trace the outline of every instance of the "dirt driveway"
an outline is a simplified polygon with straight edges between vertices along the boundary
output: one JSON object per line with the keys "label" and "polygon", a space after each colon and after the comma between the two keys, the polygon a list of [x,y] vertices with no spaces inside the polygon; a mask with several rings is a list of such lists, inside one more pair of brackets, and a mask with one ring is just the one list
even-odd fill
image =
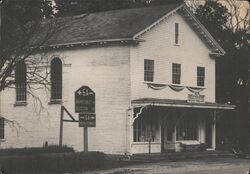
{"label": "dirt driveway", "polygon": [[218,159],[208,159],[194,160],[190,160],[175,162],[171,162],[167,161],[154,163],[148,163],[137,165],[133,165],[121,168],[105,170],[100,171],[88,172],[84,172],[84,174],[247,174],[250,169],[250,160],[241,159],[233,158],[222,158]]}

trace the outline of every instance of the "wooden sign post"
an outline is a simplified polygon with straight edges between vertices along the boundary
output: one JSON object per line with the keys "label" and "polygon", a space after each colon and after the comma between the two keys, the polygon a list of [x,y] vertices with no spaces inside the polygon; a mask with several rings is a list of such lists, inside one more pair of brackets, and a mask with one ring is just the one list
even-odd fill
{"label": "wooden sign post", "polygon": [[83,86],[76,91],[75,92],[75,112],[78,113],[79,113],[79,127],[83,127],[83,137],[84,152],[88,152],[88,127],[95,127],[96,125],[95,105],[95,93],[87,86]]}

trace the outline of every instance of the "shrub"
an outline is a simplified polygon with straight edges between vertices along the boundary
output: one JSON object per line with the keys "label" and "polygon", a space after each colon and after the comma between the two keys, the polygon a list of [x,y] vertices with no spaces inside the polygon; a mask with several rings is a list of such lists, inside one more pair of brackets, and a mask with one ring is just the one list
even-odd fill
{"label": "shrub", "polygon": [[40,147],[18,148],[0,149],[0,156],[20,155],[32,155],[44,153],[55,153],[70,152],[74,152],[74,149],[71,147],[63,146],[61,147],[53,145],[52,146],[44,147]]}
{"label": "shrub", "polygon": [[4,169],[6,173],[19,173],[17,174],[24,173],[55,173],[70,172],[83,171],[104,168],[105,155],[103,153],[95,152],[90,152],[86,153],[82,152],[69,152],[67,153],[56,153],[38,154],[34,155],[12,156],[8,156],[0,157],[0,164]]}

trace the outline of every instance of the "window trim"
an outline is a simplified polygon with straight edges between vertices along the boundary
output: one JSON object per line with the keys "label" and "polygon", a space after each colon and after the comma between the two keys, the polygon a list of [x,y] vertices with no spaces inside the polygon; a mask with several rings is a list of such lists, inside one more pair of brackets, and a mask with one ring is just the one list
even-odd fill
{"label": "window trim", "polygon": [[15,73],[15,89],[16,93],[15,100],[15,106],[22,106],[26,105],[27,101],[27,67],[26,63],[22,60],[16,64]]}
{"label": "window trim", "polygon": [[[154,68],[155,64],[155,60],[151,59],[144,59],[144,82],[154,82],[155,66]],[[148,64],[145,63],[149,62],[148,63]],[[149,64],[152,63],[151,65]],[[152,77],[152,81],[151,79]]]}
{"label": "window trim", "polygon": [[180,37],[179,37],[180,35],[179,32],[180,34],[179,29],[179,23],[175,22],[175,28],[174,26],[175,30],[175,42],[174,40],[175,45],[179,46],[180,44],[180,39],[179,41]]}
{"label": "window trim", "polygon": [[[197,66],[197,70],[196,68],[197,71],[196,74],[197,76],[196,81],[196,85],[199,87],[205,87],[205,79],[206,73],[205,75],[206,71],[204,66]],[[203,75],[204,76],[199,75],[199,71],[200,73],[199,68],[203,69],[204,70]],[[199,80],[202,80],[203,85],[201,85],[198,83],[202,81]]]}
{"label": "window trim", "polygon": [[26,106],[27,105],[27,101],[17,101],[14,103],[14,107],[22,106]]}
{"label": "window trim", "polygon": [[[175,85],[181,85],[181,65],[180,63],[172,63],[172,84]],[[175,65],[178,65],[180,68],[179,69],[179,73],[177,73],[178,71],[178,69],[176,70],[177,72],[174,72],[175,69],[174,68]],[[176,80],[180,81],[178,82],[180,83],[176,83]],[[179,79],[175,79],[176,75],[178,78]]]}
{"label": "window trim", "polygon": [[[63,93],[63,86],[62,88],[63,82],[63,75],[62,77],[63,70],[63,66],[62,60],[58,57],[53,57],[53,58],[50,63],[50,83],[51,81],[50,89],[51,87],[50,96],[50,100],[49,104],[61,104],[62,100],[62,95],[63,97],[62,91]],[[55,84],[55,80],[57,80],[58,77],[59,77],[59,81],[58,84]],[[55,92],[56,88],[60,89],[59,90],[59,92]],[[55,71],[54,68],[58,68],[59,67],[60,69]],[[54,76],[58,76],[57,78]],[[56,74],[59,73],[61,74]],[[55,72],[52,72],[53,71]],[[54,85],[56,86],[53,86]]]}

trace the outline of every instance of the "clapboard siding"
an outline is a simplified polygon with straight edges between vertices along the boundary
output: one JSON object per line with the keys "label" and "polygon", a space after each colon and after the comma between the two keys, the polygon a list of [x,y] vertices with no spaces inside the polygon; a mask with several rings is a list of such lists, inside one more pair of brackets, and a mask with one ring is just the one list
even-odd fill
{"label": "clapboard siding", "polygon": [[[187,99],[187,95],[191,92],[186,89],[180,92],[176,92],[168,87],[161,90],[153,90],[147,87],[146,83],[143,83],[144,69],[144,59],[153,59],[155,62],[155,68],[154,83],[167,84],[172,84],[172,63],[181,63],[181,86],[187,86],[196,87],[197,85],[196,76],[197,66],[204,66],[206,70],[205,81],[205,90],[200,94],[205,95],[206,102],[215,102],[215,60],[209,56],[209,50],[203,42],[186,22],[179,14],[175,14],[165,21],[161,23],[140,37],[141,40],[146,40],[135,47],[131,47],[131,69],[132,99],[147,98],[161,98],[185,100]],[[179,35],[180,44],[175,46],[175,22],[179,23],[180,34]]]}
{"label": "clapboard siding", "polygon": [[[130,64],[129,55],[129,47],[112,46],[108,47],[95,47],[83,49],[66,50],[50,54],[58,56],[63,60],[63,105],[77,118],[77,114],[74,111],[74,92],[83,85],[88,85],[96,94],[96,111],[97,119],[95,128],[89,128],[89,150],[97,150],[109,153],[122,153],[126,152],[126,115],[130,102],[130,75],[129,68]],[[30,95],[26,106],[14,107],[15,97],[15,91],[12,89],[8,89],[3,92],[3,97],[2,114],[10,120],[14,120],[20,125],[20,129],[16,131],[11,125],[6,125],[6,141],[1,143],[1,147],[14,147],[41,146],[46,140],[50,144],[58,144],[59,138],[59,129],[60,105],[52,105],[48,104],[49,100],[48,91],[47,95],[44,90],[37,91],[36,94],[42,100],[46,110],[39,114],[34,112],[34,106]],[[83,150],[83,129],[79,128],[77,123],[64,123],[63,143],[73,147],[78,150]]]}

